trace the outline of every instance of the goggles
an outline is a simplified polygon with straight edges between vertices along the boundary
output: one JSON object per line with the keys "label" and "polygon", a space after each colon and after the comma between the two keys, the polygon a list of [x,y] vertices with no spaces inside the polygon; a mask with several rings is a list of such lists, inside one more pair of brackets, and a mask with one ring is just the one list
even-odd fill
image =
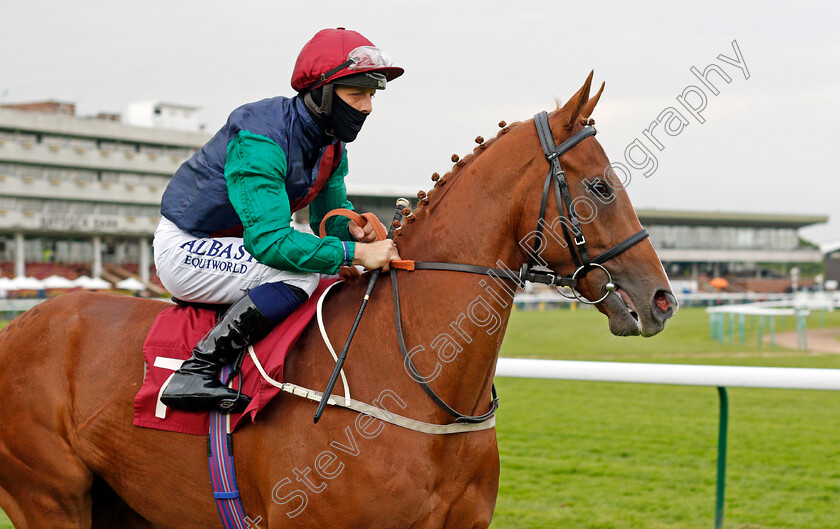
{"label": "goggles", "polygon": [[348,55],[347,60],[352,64],[347,64],[348,69],[356,71],[361,70],[366,70],[379,68],[392,67],[394,63],[388,55],[378,48],[371,46],[360,46],[351,51]]}
{"label": "goggles", "polygon": [[344,69],[348,70],[347,74],[333,80],[336,84],[369,87],[379,89],[385,89],[387,78],[383,73],[367,71],[377,69],[393,67],[393,61],[388,55],[378,48],[371,46],[359,46],[349,53],[346,61],[321,75],[317,85],[327,82],[331,77]]}

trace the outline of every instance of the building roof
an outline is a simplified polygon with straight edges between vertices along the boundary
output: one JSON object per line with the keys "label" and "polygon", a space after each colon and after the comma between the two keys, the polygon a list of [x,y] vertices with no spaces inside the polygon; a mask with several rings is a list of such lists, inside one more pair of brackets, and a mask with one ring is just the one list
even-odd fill
{"label": "building roof", "polygon": [[746,227],[759,227],[800,228],[811,225],[828,222],[828,215],[805,215],[762,213],[749,213],[714,211],[685,211],[650,209],[637,209],[636,213],[643,225],[664,224],[695,225],[720,225]]}
{"label": "building roof", "polygon": [[124,124],[120,122],[81,118],[67,115],[30,112],[0,107],[0,129],[16,130],[24,132],[41,133],[88,138],[99,138],[117,141],[137,142],[145,144],[179,146],[199,148],[211,138],[209,134],[201,132],[149,128]]}
{"label": "building roof", "polygon": [[140,102],[143,103],[147,103],[158,106],[163,107],[183,110],[192,111],[196,111],[201,109],[201,106],[188,105],[176,103],[171,103],[163,101],[152,101],[150,102]]}
{"label": "building roof", "polygon": [[840,240],[836,240],[831,242],[825,243],[820,245],[820,251],[824,254],[831,253],[835,251],[840,250]]}
{"label": "building roof", "polygon": [[36,101],[17,103],[9,103],[0,105],[0,108],[4,108],[29,112],[37,112],[75,116],[75,103],[63,101],[51,100],[43,100],[41,101]]}

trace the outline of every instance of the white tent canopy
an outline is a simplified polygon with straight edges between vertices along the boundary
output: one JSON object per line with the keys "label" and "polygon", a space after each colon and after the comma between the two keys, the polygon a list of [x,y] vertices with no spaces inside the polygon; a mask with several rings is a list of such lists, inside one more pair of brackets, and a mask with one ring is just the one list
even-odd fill
{"label": "white tent canopy", "polygon": [[91,278],[85,275],[83,275],[73,281],[74,285],[82,288],[91,290],[108,289],[112,288],[112,284],[100,278]]}
{"label": "white tent canopy", "polygon": [[46,278],[42,281],[44,288],[49,289],[70,289],[76,287],[75,283],[71,280],[57,275],[53,275]]}
{"label": "white tent canopy", "polygon": [[44,284],[40,281],[31,277],[20,276],[13,279],[9,282],[8,290],[40,290],[44,289]]}
{"label": "white tent canopy", "polygon": [[142,291],[146,289],[146,287],[140,280],[130,277],[121,281],[120,281],[115,285],[117,289],[129,290],[134,291]]}

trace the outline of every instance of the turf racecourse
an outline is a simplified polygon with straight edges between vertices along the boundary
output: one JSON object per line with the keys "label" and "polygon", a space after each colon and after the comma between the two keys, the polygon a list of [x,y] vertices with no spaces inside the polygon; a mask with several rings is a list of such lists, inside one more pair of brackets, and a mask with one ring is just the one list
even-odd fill
{"label": "turf racecourse", "polygon": [[[492,528],[691,529],[713,527],[718,400],[714,388],[530,380],[501,378],[496,381],[502,401],[497,428],[502,464],[501,487]],[[840,392],[735,389],[729,389],[730,413],[727,480],[726,527],[732,529],[840,529]],[[709,341],[708,317],[701,308],[682,309],[663,334],[649,339],[612,337],[607,330],[605,318],[594,310],[533,312],[517,311],[511,318],[502,356],[612,361],[840,368],[840,356],[757,346],[756,323],[749,319],[745,344],[720,345]],[[840,327],[839,312],[825,315],[825,327]],[[818,328],[820,315],[809,317],[808,328]],[[794,330],[790,317],[776,331]],[[0,529],[12,526],[0,516]]]}

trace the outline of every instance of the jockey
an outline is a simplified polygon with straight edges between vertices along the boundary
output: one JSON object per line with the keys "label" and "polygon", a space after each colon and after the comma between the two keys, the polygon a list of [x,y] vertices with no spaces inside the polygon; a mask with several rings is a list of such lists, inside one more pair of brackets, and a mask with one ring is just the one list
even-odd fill
{"label": "jockey", "polygon": [[250,344],[257,342],[312,294],[318,283],[318,274],[336,274],[341,265],[359,264],[369,269],[388,268],[389,260],[400,259],[392,240],[377,241],[370,222],[364,229],[344,217],[329,218],[324,239],[291,228],[292,213],[309,205],[310,224],[314,232],[327,212],[336,208],[354,209],[346,195],[344,179],[349,169],[345,144],[354,140],[371,111],[373,94],[404,72],[385,54],[357,32],[340,28],[321,30],[303,47],[294,67],[291,84],[298,94],[292,98],[276,97],[238,107],[211,140],[176,171],[162,198],[161,220],[154,237],[154,256],[157,273],[166,289],[178,300],[232,305],[194,349],[191,356],[172,377],[160,398],[165,405],[184,410],[242,411],[251,399],[223,385],[217,377],[219,368],[238,359]]}

